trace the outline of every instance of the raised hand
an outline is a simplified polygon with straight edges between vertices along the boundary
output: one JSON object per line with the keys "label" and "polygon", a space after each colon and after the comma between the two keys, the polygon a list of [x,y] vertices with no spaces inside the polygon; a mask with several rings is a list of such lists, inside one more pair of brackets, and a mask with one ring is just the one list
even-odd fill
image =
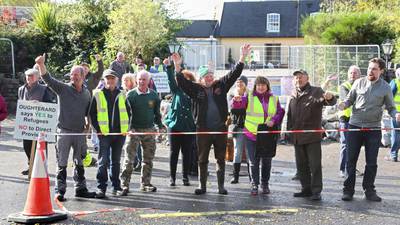
{"label": "raised hand", "polygon": [[163,64],[168,66],[169,64],[170,66],[170,60],[167,58],[166,57],[163,61]]}
{"label": "raised hand", "polygon": [[46,57],[46,53],[44,53],[44,54],[37,57],[36,56],[35,63],[38,64],[40,67],[40,65],[44,65]]}

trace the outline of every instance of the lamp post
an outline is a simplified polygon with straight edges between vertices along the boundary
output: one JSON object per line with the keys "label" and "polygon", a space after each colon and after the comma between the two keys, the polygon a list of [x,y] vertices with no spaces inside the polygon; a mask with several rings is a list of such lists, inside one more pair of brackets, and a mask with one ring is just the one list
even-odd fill
{"label": "lamp post", "polygon": [[394,45],[393,40],[387,39],[381,44],[383,50],[384,56],[385,54],[385,58],[386,68],[385,75],[384,77],[387,82],[390,82],[391,78],[390,76],[389,78],[389,68],[388,63],[389,65],[389,59],[391,54],[393,50]]}
{"label": "lamp post", "polygon": [[393,40],[388,39],[386,40],[381,44],[385,58],[386,66],[387,70],[389,69],[388,66],[388,60],[393,50],[394,45]]}
{"label": "lamp post", "polygon": [[180,44],[175,40],[171,42],[168,44],[169,49],[171,54],[179,51],[180,47]]}

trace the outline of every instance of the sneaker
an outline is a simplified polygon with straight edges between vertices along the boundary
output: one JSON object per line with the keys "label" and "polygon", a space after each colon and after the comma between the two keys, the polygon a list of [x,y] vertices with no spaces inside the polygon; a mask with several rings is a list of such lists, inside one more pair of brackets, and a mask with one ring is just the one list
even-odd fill
{"label": "sneaker", "polygon": [[24,170],[20,173],[23,175],[29,175],[29,169],[25,170]]}
{"label": "sneaker", "polygon": [[75,192],[75,197],[88,198],[95,198],[96,196],[96,192],[89,192],[86,188]]}
{"label": "sneaker", "polygon": [[293,196],[296,197],[311,197],[313,195],[311,191],[309,190],[303,190],[300,192],[294,193]]}
{"label": "sneaker", "polygon": [[321,201],[321,194],[319,193],[316,193],[312,194],[312,195],[310,199],[314,201]]}
{"label": "sneaker", "polygon": [[228,191],[223,187],[219,188],[218,189],[218,194],[224,195],[228,195]]}
{"label": "sneaker", "polygon": [[176,184],[174,180],[170,180],[170,182],[169,186],[173,187],[177,185]]}
{"label": "sneaker", "polygon": [[263,185],[261,186],[262,190],[262,194],[270,194],[270,190],[268,185]]}
{"label": "sneaker", "polygon": [[353,194],[347,193],[343,193],[342,198],[340,198],[344,201],[352,201],[353,199]]}
{"label": "sneaker", "polygon": [[195,194],[198,195],[202,195],[206,193],[206,188],[196,188],[195,190]]}
{"label": "sneaker", "polygon": [[129,189],[127,188],[123,188],[119,195],[120,196],[127,196],[129,192]]}
{"label": "sneaker", "polygon": [[345,171],[340,170],[339,177],[344,178],[346,177],[346,175]]}
{"label": "sneaker", "polygon": [[157,190],[157,188],[151,184],[146,184],[148,185],[141,184],[140,189],[140,191],[145,192],[156,192]]}
{"label": "sneaker", "polygon": [[106,196],[105,191],[101,190],[98,190],[96,193],[95,198],[102,199],[104,199]]}
{"label": "sneaker", "polygon": [[365,198],[369,201],[377,202],[381,202],[382,200],[383,199],[376,194],[376,191],[366,191],[365,194]]}
{"label": "sneaker", "polygon": [[113,189],[111,193],[113,194],[111,195],[120,196],[121,196],[123,189],[121,188],[117,189]]}
{"label": "sneaker", "polygon": [[63,194],[58,193],[58,194],[55,195],[55,199],[61,202],[65,202],[66,200],[66,199]]}
{"label": "sneaker", "polygon": [[258,186],[257,185],[253,185],[251,189],[251,195],[255,196],[258,195]]}

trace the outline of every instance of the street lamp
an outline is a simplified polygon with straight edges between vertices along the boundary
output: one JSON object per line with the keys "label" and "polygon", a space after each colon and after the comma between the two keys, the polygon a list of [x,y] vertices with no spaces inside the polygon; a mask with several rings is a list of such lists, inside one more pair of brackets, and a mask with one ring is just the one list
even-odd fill
{"label": "street lamp", "polygon": [[169,49],[171,54],[175,52],[178,52],[181,46],[176,40],[173,41],[168,44]]}
{"label": "street lamp", "polygon": [[384,56],[385,54],[386,65],[387,71],[388,69],[388,60],[393,50],[394,45],[393,40],[388,39],[386,40],[381,44],[383,50]]}

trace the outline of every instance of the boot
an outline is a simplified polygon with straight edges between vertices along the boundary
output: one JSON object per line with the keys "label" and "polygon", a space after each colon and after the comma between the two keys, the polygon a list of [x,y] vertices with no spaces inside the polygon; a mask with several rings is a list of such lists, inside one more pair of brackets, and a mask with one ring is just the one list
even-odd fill
{"label": "boot", "polygon": [[199,186],[196,190],[195,188],[195,194],[197,195],[201,195],[206,193],[206,187],[208,171],[208,163],[204,163],[200,164],[199,162],[199,182],[200,180]]}
{"label": "boot", "polygon": [[233,173],[233,177],[230,182],[232,184],[237,184],[239,179],[239,175],[241,164],[239,163],[234,163],[233,166],[234,167],[233,170],[234,168]]}
{"label": "boot", "polygon": [[225,162],[219,164],[219,170],[217,172],[218,189],[218,193],[223,195],[227,195],[228,193],[226,189],[224,187],[225,168]]}

